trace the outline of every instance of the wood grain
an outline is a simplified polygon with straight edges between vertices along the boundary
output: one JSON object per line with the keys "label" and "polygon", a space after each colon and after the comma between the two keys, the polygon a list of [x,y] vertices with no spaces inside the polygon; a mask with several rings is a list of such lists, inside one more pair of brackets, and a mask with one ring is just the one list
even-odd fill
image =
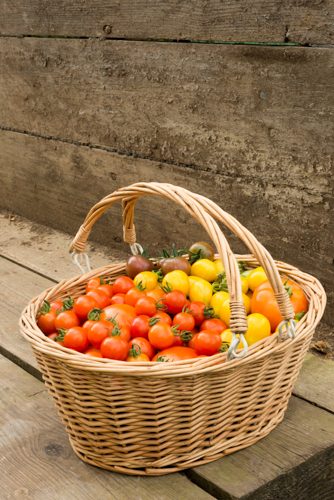
{"label": "wood grain", "polygon": [[330,0],[317,2],[286,0],[279,2],[272,0],[256,0],[249,2],[209,0],[205,2],[198,0],[181,1],[177,0],[159,0],[155,1],[133,0],[112,1],[100,0],[73,0],[70,4],[65,0],[57,0],[51,3],[44,0],[31,0],[27,2],[20,0],[3,1],[0,16],[0,33],[11,35],[23,34],[45,36],[111,36],[117,38],[192,40],[266,42],[333,43],[334,3]]}
{"label": "wood grain", "polygon": [[[330,311],[334,303],[334,272],[332,264],[333,241],[330,236],[334,230],[331,166],[321,159],[318,167],[297,165],[289,169],[274,158],[271,166],[245,163],[240,166],[234,164],[229,168],[206,171],[114,154],[106,151],[4,131],[0,132],[0,207],[9,209],[30,219],[74,235],[88,211],[97,201],[117,188],[139,181],[152,181],[171,182],[207,196],[240,220],[271,252],[275,259],[289,262],[318,277],[326,287],[329,297],[326,319],[332,325],[334,318]],[[207,236],[181,209],[153,198],[139,202],[136,214],[137,239],[155,256],[163,248],[175,243],[182,247]],[[93,228],[92,241],[99,241],[109,247],[109,257],[120,252],[128,252],[128,246],[122,243],[121,211],[120,206],[116,206]],[[243,246],[231,238],[233,250],[245,253]],[[37,234],[35,238],[36,243],[47,238]],[[61,255],[65,256],[67,249],[64,245]]]}
{"label": "wood grain", "polygon": [[169,477],[151,478],[130,477],[101,470],[85,464],[77,458],[71,449],[65,432],[57,417],[55,409],[42,383],[6,359],[0,357],[0,372],[2,381],[0,389],[0,415],[2,426],[0,440],[2,476],[2,491],[1,498],[28,498],[32,500],[53,500],[57,498],[64,500],[92,500],[105,498],[119,500],[127,500],[131,498],[167,500],[177,498],[190,500],[194,498],[206,500],[213,498],[180,474],[173,474],[173,481]]}

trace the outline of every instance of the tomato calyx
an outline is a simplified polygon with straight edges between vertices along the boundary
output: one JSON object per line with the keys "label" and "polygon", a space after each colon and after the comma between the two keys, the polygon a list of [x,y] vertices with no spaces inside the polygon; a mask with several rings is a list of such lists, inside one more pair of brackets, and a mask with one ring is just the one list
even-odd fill
{"label": "tomato calyx", "polygon": [[[74,301],[75,300],[71,297],[66,297],[68,298],[64,299],[62,308],[58,310],[60,311],[59,312],[62,312],[73,309]],[[58,313],[58,311],[56,312]]]}
{"label": "tomato calyx", "polygon": [[177,249],[175,245],[172,245],[172,246],[171,250],[167,249],[162,249],[162,254],[161,258],[168,259],[166,258],[179,257],[184,255],[188,252],[187,251],[186,249]]}
{"label": "tomato calyx", "polygon": [[165,356],[160,356],[155,360],[158,362],[168,362],[168,358]]}
{"label": "tomato calyx", "polygon": [[44,300],[42,305],[39,311],[38,316],[46,314],[49,312],[50,312],[51,308],[50,302],[46,300]]}
{"label": "tomato calyx", "polygon": [[154,317],[150,318],[149,322],[149,326],[151,327],[158,323],[160,320],[161,322],[161,318],[157,317]]}
{"label": "tomato calyx", "polygon": [[220,353],[222,353],[226,352],[229,348],[229,343],[225,342],[222,342],[221,346],[219,350]]}
{"label": "tomato calyx", "polygon": [[212,318],[216,317],[215,316],[214,308],[210,306],[205,306],[204,311],[203,309],[203,314],[206,319]]}
{"label": "tomato calyx", "polygon": [[293,293],[292,288],[292,287],[288,285],[288,281],[287,279],[284,283],[284,287],[287,292],[289,297],[291,297]]}
{"label": "tomato calyx", "polygon": [[158,281],[158,283],[161,283],[163,280],[164,276],[161,270],[162,269],[154,269],[151,271],[155,274],[156,274]]}
{"label": "tomato calyx", "polygon": [[187,330],[181,330],[179,329],[179,325],[174,325],[171,329],[174,335],[174,336],[179,337],[182,341],[187,343],[188,342],[192,339],[193,335],[191,331]]}
{"label": "tomato calyx", "polygon": [[146,287],[143,285],[142,281],[140,281],[136,284],[135,288],[136,288],[140,291],[145,291]]}
{"label": "tomato calyx", "polygon": [[139,357],[142,352],[142,350],[138,344],[132,344],[132,346],[129,351],[128,354],[128,356],[135,357],[133,358]]}
{"label": "tomato calyx", "polygon": [[63,342],[64,338],[65,334],[66,336],[67,330],[65,329],[58,329],[58,334],[56,338],[55,339],[56,342]]}
{"label": "tomato calyx", "polygon": [[172,292],[173,290],[173,289],[167,281],[165,285],[161,287],[162,289],[166,294]]}
{"label": "tomato calyx", "polygon": [[95,308],[88,312],[87,319],[93,321],[98,321],[102,312],[102,310],[98,308]]}
{"label": "tomato calyx", "polygon": [[306,312],[307,311],[303,311],[296,313],[296,314],[294,319],[298,321],[299,321],[305,316]]}
{"label": "tomato calyx", "polygon": [[219,291],[228,291],[227,280],[225,271],[217,276],[217,278],[212,284],[213,293],[215,293]]}

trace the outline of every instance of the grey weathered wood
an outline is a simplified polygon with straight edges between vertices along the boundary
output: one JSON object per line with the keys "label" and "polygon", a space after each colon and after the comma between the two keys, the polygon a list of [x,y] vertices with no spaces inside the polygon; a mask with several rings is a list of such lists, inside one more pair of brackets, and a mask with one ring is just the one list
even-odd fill
{"label": "grey weathered wood", "polygon": [[188,472],[188,476],[199,485],[211,484],[210,492],[219,498],[234,499],[270,500],[299,499],[324,499],[329,500],[333,498],[334,464],[334,415],[292,396],[285,418],[281,424],[265,438],[254,445],[210,464],[198,467]]}
{"label": "grey weathered wood", "polygon": [[127,500],[133,498],[145,500],[153,499],[170,500],[177,498],[188,499],[196,498],[205,500],[212,498],[209,494],[190,482],[186,477],[180,474],[174,474],[171,481],[169,476],[147,478],[131,477],[113,473],[89,466],[78,459],[71,449],[65,432],[57,417],[55,409],[42,383],[6,359],[0,357],[0,374],[1,378],[0,393],[0,412],[1,428],[0,441],[2,478],[1,485],[1,498],[5,500],[13,498],[36,500],[52,500],[56,499],[69,500],[89,500],[104,499]]}
{"label": "grey weathered wood", "polygon": [[200,0],[190,0],[184,3],[177,0],[159,0],[155,1],[135,0],[110,1],[102,0],[74,0],[69,3],[65,0],[59,0],[47,3],[43,0],[12,0],[1,3],[0,18],[0,33],[11,35],[23,34],[45,36],[106,36],[119,38],[209,40],[259,42],[274,42],[329,43],[333,42],[333,29],[334,15],[333,2],[329,0],[318,2],[296,2],[292,0],[281,2],[269,0],[255,0],[251,2],[242,2],[235,0],[211,0],[204,2]]}
{"label": "grey weathered wood", "polygon": [[314,403],[314,404],[331,411],[334,413],[334,363],[332,360],[321,358],[308,353],[302,367],[301,371],[294,388],[294,394]]}
{"label": "grey weathered wood", "polygon": [[[331,208],[333,201],[331,182],[331,168],[325,157],[321,158],[322,139],[318,136],[318,164],[298,163],[298,158],[287,160],[283,148],[280,157],[268,155],[267,160],[249,156],[240,163],[231,162],[225,167],[208,167],[207,171],[130,157],[96,149],[4,131],[0,131],[0,207],[7,208],[30,219],[74,235],[93,204],[116,188],[140,181],[169,181],[205,195],[215,201],[246,225],[268,249],[276,259],[287,261],[318,277],[329,292],[326,320],[333,325],[334,316],[329,312],[334,303],[334,270],[332,265],[333,241],[330,235],[334,232],[334,219]],[[162,200],[151,199],[138,202],[136,213],[136,224],[138,240],[154,254],[173,242],[182,247],[199,239],[207,238],[205,232],[192,222],[184,211]],[[96,225],[91,236],[93,240],[103,242],[109,249],[111,258],[118,252],[128,252],[128,246],[122,243],[121,210],[118,204],[106,214]],[[245,252],[245,248],[232,240],[232,247],[241,253]],[[36,234],[33,241],[48,241],[45,236]],[[59,257],[67,258],[67,240]],[[305,155],[310,155],[309,145],[304,147]],[[317,132],[320,122],[313,127],[315,136]],[[53,244],[49,248],[47,254],[52,254]],[[52,258],[50,268],[55,269]],[[330,147],[331,140],[324,148]]]}

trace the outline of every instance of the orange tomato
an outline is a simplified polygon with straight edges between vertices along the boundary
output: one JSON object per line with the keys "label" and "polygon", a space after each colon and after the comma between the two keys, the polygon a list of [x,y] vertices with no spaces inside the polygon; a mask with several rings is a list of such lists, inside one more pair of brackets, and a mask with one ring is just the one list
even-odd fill
{"label": "orange tomato", "polygon": [[135,308],[127,304],[113,304],[104,308],[99,319],[104,320],[108,320],[115,319],[119,327],[126,326],[130,328],[133,320],[136,316]]}
{"label": "orange tomato", "polygon": [[196,358],[197,355],[194,349],[187,347],[180,346],[171,347],[166,349],[159,352],[153,357],[152,361],[165,362],[170,362],[183,360],[187,359]]}

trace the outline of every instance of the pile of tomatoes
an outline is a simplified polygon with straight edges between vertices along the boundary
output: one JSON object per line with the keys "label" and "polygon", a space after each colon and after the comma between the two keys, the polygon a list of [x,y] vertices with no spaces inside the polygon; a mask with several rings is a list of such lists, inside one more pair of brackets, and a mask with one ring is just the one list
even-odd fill
{"label": "pile of tomatoes", "polygon": [[[85,293],[74,299],[70,297],[49,303],[45,301],[38,314],[37,323],[43,333],[63,346],[91,356],[131,362],[138,361],[167,362],[213,355],[227,350],[231,342],[229,294],[227,290],[226,278],[221,260],[215,259],[212,247],[204,242],[197,242],[189,248],[187,257],[183,255],[185,251],[173,251],[172,255],[166,252],[163,258],[154,262],[141,255],[129,257],[126,268],[127,275],[119,276],[112,284],[101,277],[92,278],[87,283]],[[249,346],[275,332],[282,319],[274,294],[262,267],[248,269],[240,262],[240,275],[248,327],[245,337]],[[297,321],[307,312],[308,302],[303,290],[293,281],[282,278],[293,305]]]}

